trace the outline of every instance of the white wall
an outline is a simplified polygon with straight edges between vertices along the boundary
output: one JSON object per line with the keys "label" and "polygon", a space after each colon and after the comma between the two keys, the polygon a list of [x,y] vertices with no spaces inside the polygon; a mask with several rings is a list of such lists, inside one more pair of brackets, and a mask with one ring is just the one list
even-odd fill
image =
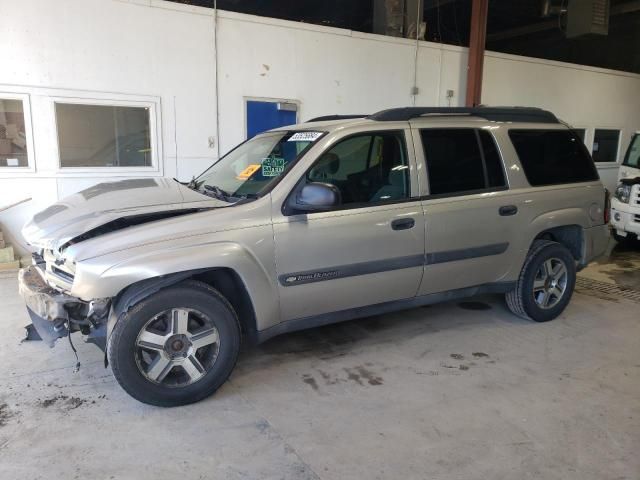
{"label": "white wall", "polygon": [[[250,98],[286,99],[299,102],[299,120],[332,113],[370,113],[387,107],[411,105],[414,99],[409,93],[414,83],[420,88],[414,102],[418,105],[463,105],[466,79],[466,49],[420,41],[415,71],[416,43],[412,41],[226,12],[218,12],[218,83],[219,111],[216,104],[215,11],[155,0],[0,0],[5,41],[0,42],[0,93],[25,93],[30,100],[34,141],[33,172],[20,173],[0,168],[0,207],[29,196],[34,200],[0,214],[0,225],[14,235],[28,216],[59,198],[114,176],[132,176],[131,171],[63,171],[59,169],[53,105],[54,98],[69,97],[102,101],[139,102],[152,106],[157,118],[157,164],[150,170],[135,172],[135,176],[164,176],[188,179],[216,159],[218,148],[223,153],[245,138],[245,99]],[[525,105],[546,107],[577,127],[588,127],[587,144],[591,143],[594,127],[613,127],[623,129],[620,157],[632,131],[640,128],[640,76],[631,74],[488,52],[485,63],[483,103],[497,105]],[[601,174],[611,188],[616,173],[615,169],[600,168]],[[455,91],[453,99],[446,98],[447,89]],[[219,115],[219,139],[216,123]]]}
{"label": "white wall", "polygon": [[[225,12],[221,16],[219,24],[220,97],[221,135],[223,152],[244,139],[245,117],[244,102],[246,98],[259,97],[287,99],[300,102],[299,119],[304,120],[318,115],[338,113],[368,113],[391,107],[412,105],[411,88],[414,84],[415,42],[405,40],[237,14]],[[438,102],[440,75],[440,48],[423,43],[419,50],[417,84],[420,89],[417,104],[432,105]]]}

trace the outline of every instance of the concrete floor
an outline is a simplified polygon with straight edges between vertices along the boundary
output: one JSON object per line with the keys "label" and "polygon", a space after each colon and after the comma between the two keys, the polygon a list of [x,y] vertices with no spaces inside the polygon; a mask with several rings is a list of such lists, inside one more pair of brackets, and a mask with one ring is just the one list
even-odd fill
{"label": "concrete floor", "polygon": [[[478,297],[467,302],[450,303],[288,335],[244,351],[231,380],[212,398],[186,408],[162,409],[143,405],[128,397],[115,382],[94,346],[79,344],[82,370],[73,373],[75,360],[67,344],[61,342],[52,350],[37,342],[19,344],[27,317],[17,291],[14,273],[0,276],[0,326],[0,479],[176,479],[531,479],[639,479],[640,471],[640,302],[618,295],[580,287],[566,312],[556,321],[539,325],[511,316],[499,296]],[[612,249],[612,262],[601,260],[584,273],[594,279],[638,287],[640,249]]]}
{"label": "concrete floor", "polygon": [[640,241],[635,241],[621,244],[611,241],[605,255],[601,257],[584,269],[581,275],[600,281],[615,284],[623,288],[627,288],[640,291]]}

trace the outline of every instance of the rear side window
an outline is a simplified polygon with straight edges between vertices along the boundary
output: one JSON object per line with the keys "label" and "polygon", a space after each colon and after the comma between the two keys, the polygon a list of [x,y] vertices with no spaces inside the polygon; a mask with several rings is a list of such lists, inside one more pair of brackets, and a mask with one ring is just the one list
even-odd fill
{"label": "rear side window", "polygon": [[569,130],[510,130],[509,134],[530,185],[537,186],[594,181],[599,178],[596,168],[583,143],[577,135]]}
{"label": "rear side window", "polygon": [[478,191],[497,190],[506,186],[502,162],[493,137],[488,132],[474,129],[425,129],[420,132],[426,159],[430,190],[430,195],[461,195],[466,193],[470,194]]}

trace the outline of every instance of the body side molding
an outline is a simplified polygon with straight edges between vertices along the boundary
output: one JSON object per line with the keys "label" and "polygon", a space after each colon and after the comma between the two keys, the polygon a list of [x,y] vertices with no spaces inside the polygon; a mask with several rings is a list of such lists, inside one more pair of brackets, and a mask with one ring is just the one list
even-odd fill
{"label": "body side molding", "polygon": [[363,275],[407,268],[423,266],[424,261],[424,254],[415,255],[388,259],[357,263],[344,265],[318,270],[297,272],[280,275],[279,280],[280,284],[285,287],[341,278]]}
{"label": "body side molding", "polygon": [[497,255],[504,253],[507,249],[509,245],[508,241],[503,243],[491,244],[463,249],[442,251],[440,252],[427,253],[425,261],[426,265],[474,258]]}
{"label": "body side molding", "polygon": [[300,285],[336,279],[370,274],[447,262],[503,254],[507,249],[510,243],[503,243],[493,244],[470,248],[429,253],[425,255],[414,255],[373,261],[342,265],[318,270],[310,270],[283,274],[278,276],[279,283],[285,287]]}

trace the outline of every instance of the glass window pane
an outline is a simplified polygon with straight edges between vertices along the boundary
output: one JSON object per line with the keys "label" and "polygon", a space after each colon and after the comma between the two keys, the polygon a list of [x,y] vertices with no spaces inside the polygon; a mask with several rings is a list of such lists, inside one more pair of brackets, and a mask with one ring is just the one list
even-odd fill
{"label": "glass window pane", "polygon": [[574,128],[573,130],[576,135],[580,138],[583,143],[585,142],[586,134],[586,129],[582,128]]}
{"label": "glass window pane", "polygon": [[277,131],[259,134],[235,148],[213,165],[193,182],[196,189],[206,193],[219,189],[229,197],[236,197],[260,195],[279,179],[314,142],[322,136],[322,132],[313,132]]}
{"label": "glass window pane", "polygon": [[635,134],[628,148],[623,164],[631,167],[640,168],[640,134]]}
{"label": "glass window pane", "polygon": [[616,162],[617,160],[620,130],[599,129],[595,129],[592,154],[594,162]]}
{"label": "glass window pane", "polygon": [[486,164],[489,187],[502,187],[506,186],[502,161],[494,139],[490,133],[483,130],[478,131],[480,137]]}
{"label": "glass window pane", "polygon": [[[349,175],[365,170],[367,167],[367,160],[372,139],[372,136],[364,135],[350,138],[339,143],[329,151],[330,154],[325,154],[314,166],[309,174],[312,181],[323,181],[323,179],[330,178],[334,180],[346,181]],[[338,157],[338,162],[332,162],[330,158]]]}
{"label": "glass window pane", "polygon": [[377,132],[372,135],[361,135],[345,139],[323,154],[309,171],[306,178],[310,182],[324,182],[333,184],[340,190],[343,204],[382,202],[408,198],[410,194],[409,169],[403,132]]}
{"label": "glass window pane", "polygon": [[525,175],[532,186],[536,186],[593,181],[599,178],[592,160],[582,142],[569,130],[510,130],[509,135],[523,167]]}
{"label": "glass window pane", "polygon": [[136,167],[152,165],[152,157],[150,137],[150,121],[149,108],[96,105],[66,104],[56,103],[56,116],[61,167],[69,168],[86,167]]}
{"label": "glass window pane", "polygon": [[421,136],[425,152],[431,195],[446,194],[485,189],[484,169],[475,131],[471,129],[426,129],[421,131]]}
{"label": "glass window pane", "polygon": [[0,167],[28,167],[28,158],[27,143],[25,127],[24,109],[22,100],[0,98]]}

